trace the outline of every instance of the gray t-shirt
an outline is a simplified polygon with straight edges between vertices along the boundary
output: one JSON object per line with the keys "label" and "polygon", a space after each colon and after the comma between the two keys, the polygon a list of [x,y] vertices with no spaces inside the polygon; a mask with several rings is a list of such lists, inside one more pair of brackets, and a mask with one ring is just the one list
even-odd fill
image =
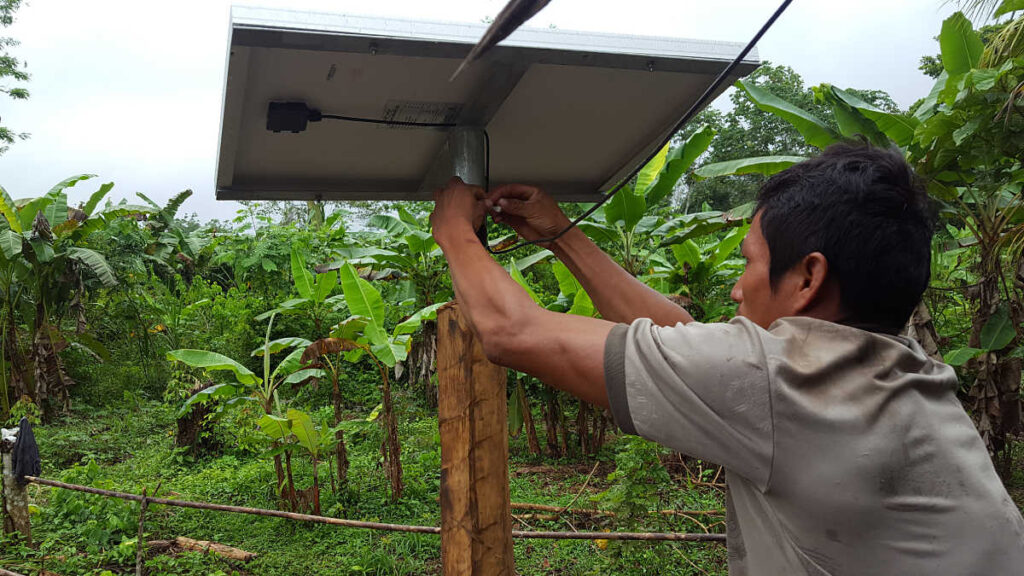
{"label": "gray t-shirt", "polygon": [[931,359],[912,341],[809,318],[781,318],[766,331],[742,317],[728,323],[655,326],[647,318],[613,328],[605,347],[605,378],[614,417],[624,432],[641,435],[678,451],[726,466],[728,473],[727,527],[729,567],[731,575],[995,575],[1024,574],[1024,521],[997,476],[979,436],[954,394],[958,382],[953,369]]}

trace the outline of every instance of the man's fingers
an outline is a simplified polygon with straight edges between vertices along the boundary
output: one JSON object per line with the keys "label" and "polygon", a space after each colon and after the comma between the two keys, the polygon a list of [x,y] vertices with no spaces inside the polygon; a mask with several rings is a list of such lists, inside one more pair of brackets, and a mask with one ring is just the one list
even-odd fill
{"label": "man's fingers", "polygon": [[512,198],[522,200],[529,200],[540,191],[536,187],[520,184],[505,184],[495,188],[490,192],[489,199],[496,201],[502,198]]}
{"label": "man's fingers", "polygon": [[499,198],[495,204],[496,208],[500,208],[500,212],[518,216],[525,216],[527,209],[527,203],[521,200],[506,198]]}

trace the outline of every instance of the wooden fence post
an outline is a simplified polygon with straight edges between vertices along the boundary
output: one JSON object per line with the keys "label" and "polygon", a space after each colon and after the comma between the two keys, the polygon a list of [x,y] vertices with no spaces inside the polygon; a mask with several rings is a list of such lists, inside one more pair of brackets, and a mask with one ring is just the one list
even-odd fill
{"label": "wooden fence post", "polygon": [[514,576],[508,463],[506,370],[490,362],[455,302],[440,309],[438,313],[438,400],[441,447],[441,551],[444,576]]}
{"label": "wooden fence post", "polygon": [[29,499],[26,485],[19,484],[14,476],[13,449],[13,441],[9,440],[0,441],[0,453],[2,453],[3,509],[3,527],[5,533],[20,532],[24,538],[27,545],[31,546],[32,542],[31,537],[30,521],[28,505]]}

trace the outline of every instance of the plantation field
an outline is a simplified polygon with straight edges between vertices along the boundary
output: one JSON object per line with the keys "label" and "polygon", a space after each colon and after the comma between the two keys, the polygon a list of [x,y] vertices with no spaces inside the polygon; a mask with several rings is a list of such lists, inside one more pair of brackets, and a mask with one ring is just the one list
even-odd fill
{"label": "plantation field", "polygon": [[[232,454],[197,461],[173,449],[173,414],[160,403],[141,402],[129,410],[97,410],[36,429],[44,464],[43,477],[137,493],[144,487],[178,498],[274,509],[274,471],[269,460]],[[196,552],[158,556],[148,560],[149,575],[250,574],[439,574],[439,540],[438,536],[377,532],[218,512],[151,506],[146,530],[150,540],[184,536],[227,544],[260,555],[249,563],[233,563]],[[32,518],[35,538],[43,542],[38,552],[6,553],[0,566],[25,572],[28,567],[42,567],[59,574],[122,574],[124,565],[134,564],[138,504],[35,486],[29,488],[40,510]],[[402,524],[439,525],[438,495],[440,459],[436,419],[425,410],[412,410],[400,420],[407,491],[399,503],[389,503],[386,478],[379,466],[379,441],[372,432],[351,442],[350,488],[337,499],[326,490],[323,507],[329,515]],[[718,544],[618,543],[532,540],[515,542],[516,565],[521,574],[702,574],[724,574],[725,549]],[[575,507],[594,508],[593,498],[610,487],[617,442],[611,443],[594,458],[548,459],[522,456],[527,450],[520,438],[512,445],[511,488],[513,501],[565,506],[582,490]],[[686,488],[686,472],[669,464],[673,477],[639,493],[659,509],[702,510],[724,507],[722,491],[705,487]],[[562,522],[531,518],[516,522],[520,530],[593,530],[634,528],[633,523],[568,515]],[[702,531],[701,526],[684,520],[653,517],[638,521],[635,527],[656,531]],[[307,485],[311,467],[303,462],[294,472]],[[584,484],[595,463],[598,467],[588,483]]]}

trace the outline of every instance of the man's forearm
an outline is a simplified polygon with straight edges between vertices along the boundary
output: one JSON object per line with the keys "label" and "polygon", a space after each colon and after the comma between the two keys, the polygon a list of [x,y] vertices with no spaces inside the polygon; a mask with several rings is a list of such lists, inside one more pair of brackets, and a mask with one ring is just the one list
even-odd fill
{"label": "man's forearm", "polygon": [[534,375],[547,384],[564,390],[591,403],[608,407],[608,400],[604,385],[603,362],[604,343],[613,324],[599,319],[555,313],[540,308],[508,274],[481,246],[472,229],[468,228],[460,233],[453,233],[439,243],[445,253],[460,309],[475,331],[489,359],[498,364]]}
{"label": "man's forearm", "polygon": [[688,312],[645,284],[634,278],[598,247],[579,228],[573,228],[554,244],[552,250],[577,278],[592,300],[603,318],[615,322],[629,323],[638,318],[649,318],[657,325],[670,326],[680,322],[687,323],[694,320]]}

